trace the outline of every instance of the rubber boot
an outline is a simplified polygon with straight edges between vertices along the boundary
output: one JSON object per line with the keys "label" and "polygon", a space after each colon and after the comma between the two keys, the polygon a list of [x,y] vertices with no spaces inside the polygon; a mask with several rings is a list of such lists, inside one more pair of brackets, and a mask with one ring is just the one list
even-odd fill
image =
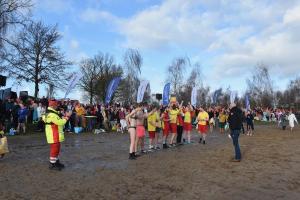
{"label": "rubber boot", "polygon": [[134,153],[129,153],[129,159],[131,160],[135,160],[136,158],[134,155]]}
{"label": "rubber boot", "polygon": [[62,168],[57,165],[57,163],[49,163],[49,168],[50,170],[54,170],[61,171]]}

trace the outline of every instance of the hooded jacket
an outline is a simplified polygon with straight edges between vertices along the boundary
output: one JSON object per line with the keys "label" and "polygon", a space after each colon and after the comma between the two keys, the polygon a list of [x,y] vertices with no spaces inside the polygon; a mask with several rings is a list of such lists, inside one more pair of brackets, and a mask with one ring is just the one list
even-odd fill
{"label": "hooded jacket", "polygon": [[49,106],[46,112],[46,113],[42,118],[45,123],[45,130],[47,141],[50,144],[62,142],[64,141],[64,135],[63,128],[67,121],[66,119],[62,119],[57,111],[50,107]]}
{"label": "hooded jacket", "polygon": [[242,126],[243,116],[242,110],[239,108],[235,106],[236,107],[231,108],[230,111],[228,119],[229,127],[232,130],[241,130]]}

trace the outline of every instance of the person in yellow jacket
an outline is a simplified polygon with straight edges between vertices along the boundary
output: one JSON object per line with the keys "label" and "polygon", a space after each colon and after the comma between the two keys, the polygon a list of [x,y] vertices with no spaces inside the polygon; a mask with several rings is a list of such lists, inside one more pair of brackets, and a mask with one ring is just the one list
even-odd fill
{"label": "person in yellow jacket", "polygon": [[156,131],[157,123],[156,125],[157,119],[157,114],[156,112],[157,110],[155,106],[151,106],[151,111],[152,112],[148,113],[147,120],[147,125],[149,137],[149,150],[150,152],[156,149],[157,145],[155,138],[156,138]]}
{"label": "person in yellow jacket", "polygon": [[51,100],[50,99],[48,108],[45,115],[42,118],[45,123],[45,130],[47,142],[50,144],[50,160],[49,169],[54,170],[59,170],[59,171],[64,168],[64,166],[59,160],[60,147],[60,143],[64,141],[64,135],[63,128],[66,123],[68,120],[71,114],[70,112],[66,113],[65,117],[61,118],[58,111],[56,110],[58,106],[58,102],[55,100]]}
{"label": "person in yellow jacket", "polygon": [[177,123],[178,115],[181,113],[182,107],[183,102],[179,105],[177,101],[176,104],[169,105],[169,111],[170,123],[171,135],[172,133],[170,140],[170,147],[172,147],[176,146],[176,143],[175,138],[177,138]]}
{"label": "person in yellow jacket", "polygon": [[209,120],[209,116],[207,112],[201,107],[200,106],[200,111],[197,118],[198,124],[198,131],[200,135],[200,139],[199,142],[200,144],[203,140],[203,144],[206,144],[207,129],[207,125]]}
{"label": "person in yellow jacket", "polygon": [[227,116],[224,107],[219,115],[219,124],[220,132],[222,135],[225,131],[225,127],[226,123],[228,117]]}

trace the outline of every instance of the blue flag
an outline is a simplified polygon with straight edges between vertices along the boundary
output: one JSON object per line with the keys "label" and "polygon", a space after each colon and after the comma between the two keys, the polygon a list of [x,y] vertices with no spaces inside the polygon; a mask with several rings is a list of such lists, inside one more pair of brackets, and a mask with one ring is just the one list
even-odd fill
{"label": "blue flag", "polygon": [[113,79],[112,79],[108,87],[107,88],[106,96],[105,101],[106,104],[109,104],[113,95],[113,94],[117,88],[120,82],[121,78],[122,77],[117,77]]}
{"label": "blue flag", "polygon": [[170,83],[168,83],[164,86],[163,95],[163,105],[166,106],[169,104],[169,99],[170,87]]}

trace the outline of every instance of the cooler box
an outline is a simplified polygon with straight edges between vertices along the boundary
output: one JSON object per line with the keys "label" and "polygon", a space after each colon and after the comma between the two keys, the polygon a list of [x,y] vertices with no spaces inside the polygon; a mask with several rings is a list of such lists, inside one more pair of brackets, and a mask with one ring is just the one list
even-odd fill
{"label": "cooler box", "polygon": [[74,131],[76,134],[80,134],[82,132],[83,128],[81,127],[74,127]]}

